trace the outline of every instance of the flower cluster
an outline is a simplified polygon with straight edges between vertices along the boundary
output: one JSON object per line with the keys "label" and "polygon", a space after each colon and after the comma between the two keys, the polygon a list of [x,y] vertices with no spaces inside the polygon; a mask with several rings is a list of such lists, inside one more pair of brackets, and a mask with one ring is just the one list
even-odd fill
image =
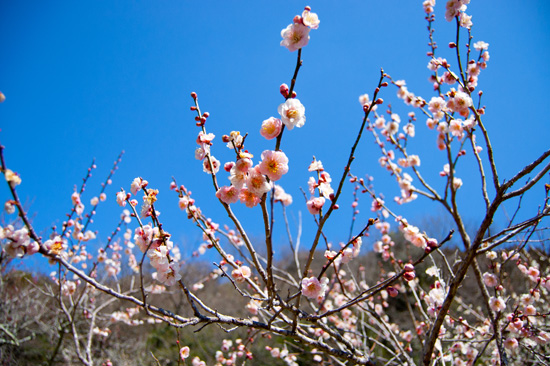
{"label": "flower cluster", "polygon": [[311,29],[317,29],[320,22],[316,13],[311,13],[311,9],[308,5],[303,11],[302,16],[296,15],[292,21],[294,22],[281,31],[281,36],[283,39],[281,42],[281,46],[288,48],[288,50],[292,52],[302,48],[308,44],[309,40],[309,33]]}

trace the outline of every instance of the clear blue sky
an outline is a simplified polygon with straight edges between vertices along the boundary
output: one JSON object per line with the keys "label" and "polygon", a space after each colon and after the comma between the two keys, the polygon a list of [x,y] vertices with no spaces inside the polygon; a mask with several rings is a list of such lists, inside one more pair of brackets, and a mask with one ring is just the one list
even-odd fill
{"label": "clear blue sky", "polygon": [[[274,149],[274,142],[266,142],[258,133],[262,121],[277,114],[277,106],[283,101],[278,91],[280,83],[289,83],[297,56],[279,45],[281,31],[309,4],[322,20],[319,29],[311,32],[310,44],[303,49],[304,64],[295,89],[306,108],[306,126],[285,133],[282,148],[290,158],[290,171],[280,182],[295,199],[289,210],[292,220],[302,210],[304,222],[303,247],[311,238],[313,226],[298,187],[307,188],[307,167],[314,154],[334,178],[339,177],[363,115],[357,97],[374,89],[381,67],[396,79],[406,79],[410,91],[429,100],[433,95],[428,81],[427,33],[421,1],[317,1],[312,3],[291,1],[92,1],[5,1],[0,3],[0,90],[7,96],[0,108],[0,142],[6,146],[6,163],[23,177],[19,192],[30,211],[37,228],[45,233],[52,224],[59,225],[71,206],[70,196],[95,156],[97,167],[83,200],[88,206],[121,149],[127,151],[108,193],[109,202],[100,206],[95,227],[103,240],[117,223],[120,210],[114,201],[115,192],[122,186],[128,190],[133,178],[140,175],[161,191],[158,205],[165,227],[188,254],[200,243],[200,234],[178,209],[175,194],[167,189],[172,176],[192,190],[199,206],[219,223],[230,223],[213,199],[211,181],[193,157],[197,129],[194,124],[189,93],[196,90],[203,110],[212,113],[206,128],[217,135],[214,155],[223,162],[233,158],[221,143],[221,136],[235,129],[248,134],[247,143],[257,162],[263,149]],[[495,2],[472,0],[468,13],[473,16],[473,39],[489,42],[491,59],[479,82],[488,114],[483,118],[491,133],[503,179],[548,148],[548,98],[550,46],[550,4],[546,1],[509,1]],[[391,197],[397,193],[395,185],[377,165],[379,154],[368,133],[362,141],[353,170],[356,175],[375,175],[376,189]],[[425,176],[439,188],[444,182],[438,175],[444,159],[436,150],[434,133],[424,133],[424,120],[420,119],[411,152],[420,152]],[[456,25],[443,20],[445,1],[437,0],[435,29],[440,54],[456,67],[456,60],[446,45],[451,39]],[[458,170],[458,175],[464,180],[462,209],[468,221],[479,220],[479,181]],[[347,186],[342,208],[326,231],[334,243],[347,237],[350,215],[351,186]],[[249,210],[239,206],[236,210],[245,214],[244,224],[253,235],[262,235],[260,208]],[[392,207],[417,219],[441,212],[420,199],[408,208]],[[387,88],[380,97],[391,102],[404,119],[409,109],[396,98],[394,88]],[[544,191],[540,187],[522,204],[526,209],[535,207]],[[364,197],[360,204],[362,213],[357,223],[364,223],[369,217],[370,201]],[[9,197],[5,186],[0,187],[2,201]]]}

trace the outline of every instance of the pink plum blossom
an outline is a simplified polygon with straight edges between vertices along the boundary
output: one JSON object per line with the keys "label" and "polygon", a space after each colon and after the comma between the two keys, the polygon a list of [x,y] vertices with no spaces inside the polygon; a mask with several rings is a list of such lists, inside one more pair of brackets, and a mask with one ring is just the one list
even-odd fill
{"label": "pink plum blossom", "polygon": [[475,50],[476,49],[478,51],[487,50],[489,46],[489,44],[483,41],[478,41],[473,44]]}
{"label": "pink plum blossom", "polygon": [[176,284],[176,282],[180,280],[181,279],[180,268],[179,264],[176,262],[171,262],[167,269],[164,271],[158,271],[157,274],[157,280],[162,283],[168,286],[172,286]]}
{"label": "pink plum blossom", "polygon": [[323,197],[314,197],[307,201],[307,207],[309,212],[314,215],[319,214],[319,213],[323,206],[325,202],[325,198]]}
{"label": "pink plum blossom", "polygon": [[283,103],[278,106],[278,112],[281,116],[282,123],[290,130],[291,130],[295,127],[301,128],[304,125],[306,120],[305,113],[305,108],[298,99],[294,98],[290,98]]}
{"label": "pink plum blossom", "polygon": [[275,181],[279,180],[284,173],[285,175],[288,171],[288,159],[284,152],[280,151],[275,151],[265,150],[261,155],[262,160],[259,166],[259,171],[263,174],[267,175],[271,181]]}
{"label": "pink plum blossom", "polygon": [[318,28],[320,21],[317,14],[312,12],[311,11],[307,9],[303,11],[302,16],[302,23],[306,26],[310,27],[312,29],[318,29]]}
{"label": "pink plum blossom", "polygon": [[483,278],[485,285],[490,287],[494,287],[498,285],[498,277],[494,274],[486,272],[486,273],[483,274]]}
{"label": "pink plum blossom", "polygon": [[250,278],[251,274],[251,269],[247,266],[240,266],[232,271],[232,274],[231,274],[233,278],[236,282],[240,283],[244,282],[247,278]]}
{"label": "pink plum blossom", "polygon": [[241,203],[244,203],[247,207],[251,208],[255,206],[260,203],[261,199],[261,197],[259,197],[250,191],[248,188],[244,187],[240,192],[239,198],[240,198]]}
{"label": "pink plum blossom", "polygon": [[262,166],[257,166],[250,170],[247,177],[246,181],[246,185],[249,191],[256,195],[256,196],[261,197],[272,188],[271,187],[266,178],[262,173],[260,167]]}
{"label": "pink plum blossom", "polygon": [[179,352],[181,360],[184,360],[189,357],[190,353],[190,348],[187,346],[185,346],[180,348],[180,352]]}
{"label": "pink plum blossom", "polygon": [[126,204],[126,192],[123,190],[122,190],[116,194],[116,200],[119,205],[119,206],[124,207]]}
{"label": "pink plum blossom", "polygon": [[209,163],[209,161],[208,157],[203,160],[203,171],[209,174],[212,174],[212,170],[210,164],[210,163],[211,162],[214,173],[215,175],[219,170],[221,162],[211,155],[210,157],[210,161]]}
{"label": "pink plum blossom", "polygon": [[289,25],[281,31],[281,36],[283,39],[280,44],[285,47],[292,52],[297,50],[307,45],[309,41],[309,36],[310,28],[300,23],[294,23]]}
{"label": "pink plum blossom", "polygon": [[216,197],[222,201],[227,204],[235,203],[235,202],[239,201],[239,190],[234,186],[222,186],[216,193]]}
{"label": "pink plum blossom", "polygon": [[495,296],[491,297],[489,301],[489,305],[492,310],[496,312],[500,312],[504,310],[506,307],[505,301],[500,297],[493,297]]}
{"label": "pink plum blossom", "polygon": [[287,193],[286,193],[282,187],[278,185],[274,185],[274,196],[275,202],[280,202],[285,206],[292,204],[293,200],[291,195]]}
{"label": "pink plum blossom", "polygon": [[317,277],[312,277],[304,278],[301,283],[302,287],[301,291],[303,295],[309,298],[314,299],[323,298],[327,289],[328,279],[324,278],[320,282]]}
{"label": "pink plum blossom", "polygon": [[283,125],[281,120],[277,118],[273,117],[271,117],[268,119],[263,121],[262,125],[261,126],[260,133],[265,139],[270,140],[277,137],[280,133]]}

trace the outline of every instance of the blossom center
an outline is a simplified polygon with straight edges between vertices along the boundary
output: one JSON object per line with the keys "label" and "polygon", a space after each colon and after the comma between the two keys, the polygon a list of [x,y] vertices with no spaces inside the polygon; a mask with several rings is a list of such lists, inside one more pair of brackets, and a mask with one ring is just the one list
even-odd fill
{"label": "blossom center", "polygon": [[293,118],[297,118],[299,116],[299,112],[296,110],[288,110],[286,114],[287,117],[292,119]]}

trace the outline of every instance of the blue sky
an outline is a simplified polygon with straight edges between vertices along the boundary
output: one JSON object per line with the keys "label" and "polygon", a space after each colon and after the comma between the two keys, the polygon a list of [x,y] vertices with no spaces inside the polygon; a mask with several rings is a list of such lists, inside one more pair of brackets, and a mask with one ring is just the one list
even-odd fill
{"label": "blue sky", "polygon": [[[374,91],[381,67],[396,79],[406,79],[409,90],[429,100],[433,95],[428,79],[427,33],[421,1],[394,1],[240,2],[216,1],[101,1],[1,2],[0,7],[1,58],[0,89],[7,97],[0,107],[0,141],[6,148],[7,165],[20,174],[24,182],[18,189],[38,229],[46,235],[51,224],[60,225],[69,208],[74,185],[79,184],[93,158],[98,167],[89,183],[84,203],[96,194],[120,150],[126,153],[109,189],[108,202],[100,206],[94,227],[104,239],[113,229],[121,212],[113,198],[120,186],[128,189],[133,177],[141,176],[161,191],[158,206],[164,226],[188,254],[200,243],[200,234],[177,207],[177,198],[167,189],[172,176],[192,190],[199,206],[218,223],[230,223],[214,200],[210,179],[193,156],[198,129],[194,125],[189,92],[197,91],[202,110],[210,112],[207,129],[217,135],[214,155],[223,162],[233,158],[221,143],[221,136],[233,130],[250,133],[246,143],[258,162],[262,150],[274,148],[274,143],[265,141],[258,133],[262,121],[277,114],[277,107],[283,100],[278,91],[280,83],[290,83],[297,55],[280,46],[280,32],[309,4],[322,20],[318,30],[312,30],[310,44],[303,49],[303,64],[295,90],[306,109],[307,122],[303,128],[285,132],[282,148],[290,158],[290,171],[280,182],[295,200],[288,213],[293,221],[301,210],[304,223],[303,247],[311,240],[313,225],[298,187],[307,188],[307,167],[314,154],[335,179],[340,176],[363,115],[357,96]],[[550,83],[550,72],[546,62],[550,59],[550,4],[545,1],[506,1],[498,3],[472,0],[468,12],[473,18],[473,39],[489,42],[491,59],[479,82],[487,112],[484,120],[490,132],[503,179],[548,149],[547,87]],[[357,176],[374,175],[377,190],[391,197],[397,193],[395,185],[377,165],[379,154],[368,133],[361,144],[352,170]],[[421,155],[424,175],[439,188],[444,184],[438,174],[444,161],[435,146],[435,134],[425,132],[423,118],[418,119],[417,136],[409,148]],[[458,174],[463,180],[461,207],[466,219],[475,224],[482,206],[478,179],[470,177],[471,171],[459,169]],[[435,25],[439,56],[447,57],[454,67],[457,61],[447,46],[456,26],[443,20],[444,2],[438,0]],[[347,184],[340,210],[326,230],[331,241],[346,240],[349,226],[351,187]],[[408,207],[391,207],[421,223],[424,217],[440,215],[440,210],[420,199]],[[255,236],[262,235],[260,208],[251,210],[238,206],[245,227]],[[380,94],[404,119],[409,109],[396,98],[394,87]],[[535,210],[544,192],[540,185],[521,205],[527,210]],[[365,223],[369,217],[370,201],[364,197],[360,203],[361,214],[357,223]],[[0,199],[8,199],[8,190],[0,187]],[[283,241],[284,232],[275,237]]]}

